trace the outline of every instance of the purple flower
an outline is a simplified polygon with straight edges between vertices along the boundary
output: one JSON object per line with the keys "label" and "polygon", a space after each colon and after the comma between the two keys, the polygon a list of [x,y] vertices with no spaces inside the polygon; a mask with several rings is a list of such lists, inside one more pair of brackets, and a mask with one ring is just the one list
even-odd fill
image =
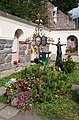
{"label": "purple flower", "polygon": [[28,98],[26,97],[28,96],[24,96],[24,99]]}
{"label": "purple flower", "polygon": [[16,94],[18,91],[19,90],[16,90]]}
{"label": "purple flower", "polygon": [[20,103],[19,105],[20,107],[24,107],[24,103]]}
{"label": "purple flower", "polygon": [[26,103],[26,108],[27,110],[28,106]]}
{"label": "purple flower", "polygon": [[16,94],[16,97],[18,97],[18,94]]}
{"label": "purple flower", "polygon": [[30,104],[30,109],[32,109],[32,104]]}
{"label": "purple flower", "polygon": [[35,84],[37,84],[36,80],[34,83]]}
{"label": "purple flower", "polygon": [[29,90],[27,93],[26,91],[26,95],[29,96],[30,94]]}
{"label": "purple flower", "polygon": [[17,101],[20,101],[18,100],[20,99],[16,98]]}
{"label": "purple flower", "polygon": [[21,95],[20,98],[21,102],[23,98],[22,97]]}

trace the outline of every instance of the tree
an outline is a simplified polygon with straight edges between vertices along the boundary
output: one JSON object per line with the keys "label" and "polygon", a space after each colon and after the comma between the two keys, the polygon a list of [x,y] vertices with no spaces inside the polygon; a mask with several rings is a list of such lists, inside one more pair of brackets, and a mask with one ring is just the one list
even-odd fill
{"label": "tree", "polygon": [[[29,0],[28,4],[26,8],[26,12],[27,12],[28,18],[34,22],[35,22],[35,21],[37,18],[38,13],[39,13],[42,20],[43,20],[43,24],[47,24],[48,20],[48,16],[47,7],[47,2],[49,1],[45,0]],[[29,10],[27,10],[27,9],[28,9]]]}
{"label": "tree", "polygon": [[79,0],[49,0],[52,4],[58,7],[62,12],[67,13],[69,13],[67,12],[73,8],[78,6]]}
{"label": "tree", "polygon": [[[6,12],[10,13],[11,14],[16,16],[21,17],[23,18],[25,14],[24,15],[23,9],[24,5],[21,0],[19,3],[19,0],[1,0],[0,3],[0,10]],[[21,5],[21,3],[22,3],[22,4]]]}
{"label": "tree", "polygon": [[5,11],[3,12],[7,12],[13,15],[15,15],[22,18],[26,19],[30,21],[35,22],[35,21],[37,18],[37,16],[38,12],[41,16],[40,15],[41,19],[45,22],[43,22],[44,25],[48,23],[48,19],[47,4],[48,0],[0,0],[0,10]]}

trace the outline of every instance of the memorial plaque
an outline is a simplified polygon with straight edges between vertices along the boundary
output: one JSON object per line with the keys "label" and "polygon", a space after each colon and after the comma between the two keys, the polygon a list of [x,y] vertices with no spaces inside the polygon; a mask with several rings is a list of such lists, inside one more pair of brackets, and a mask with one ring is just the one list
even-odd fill
{"label": "memorial plaque", "polygon": [[42,44],[44,47],[47,43],[47,37],[46,36],[42,36]]}
{"label": "memorial plaque", "polygon": [[42,37],[38,36],[36,38],[36,45],[41,45],[41,38]]}

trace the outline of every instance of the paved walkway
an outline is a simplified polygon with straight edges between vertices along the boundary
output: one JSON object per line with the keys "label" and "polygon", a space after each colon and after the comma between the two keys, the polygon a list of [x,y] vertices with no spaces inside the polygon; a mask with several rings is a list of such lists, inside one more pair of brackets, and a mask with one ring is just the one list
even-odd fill
{"label": "paved walkway", "polygon": [[2,78],[10,75],[19,71],[23,70],[25,67],[26,65],[27,67],[30,66],[30,63],[27,63],[27,65],[23,64],[18,65],[14,66],[10,69],[5,69],[7,70],[0,71],[0,78]]}
{"label": "paved walkway", "polygon": [[19,109],[9,106],[6,104],[0,103],[0,120],[43,120],[41,118],[35,115],[30,112],[21,112],[20,114]]}

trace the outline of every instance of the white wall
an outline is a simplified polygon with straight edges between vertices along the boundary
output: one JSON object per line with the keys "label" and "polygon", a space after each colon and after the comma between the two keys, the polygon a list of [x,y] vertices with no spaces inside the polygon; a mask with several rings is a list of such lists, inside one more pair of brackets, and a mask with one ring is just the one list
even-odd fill
{"label": "white wall", "polygon": [[24,34],[24,38],[22,39],[26,40],[25,39],[33,34],[34,28],[33,26],[19,22],[11,19],[0,16],[0,38],[14,39],[15,32],[17,29],[21,29],[22,30]]}
{"label": "white wall", "polygon": [[[35,31],[35,27],[31,25],[30,25],[20,22],[7,18],[0,16],[0,39],[2,38],[11,39],[9,40],[14,40],[15,31],[18,29],[21,29],[22,30],[24,34],[23,38],[20,38],[25,41],[27,39],[25,38],[31,37],[32,37],[32,36]],[[44,34],[45,33],[47,37],[49,37],[53,38],[55,44],[56,43],[58,42],[58,38],[60,38],[60,42],[63,44],[67,44],[67,37],[70,37],[68,36],[73,35],[77,37],[77,38],[79,42],[79,30],[54,30],[50,32],[46,30],[44,30]],[[52,45],[51,49],[52,53],[52,54],[56,54],[56,49],[57,49],[55,45]],[[65,54],[66,46],[63,46],[62,49],[62,53]],[[79,47],[79,43],[78,41],[78,45]],[[78,46],[78,50],[79,52],[79,48]]]}
{"label": "white wall", "polygon": [[[54,43],[57,43],[58,42],[58,38],[60,38],[60,39],[61,44],[67,44],[67,38],[72,35],[75,35],[73,36],[77,37],[77,38],[79,42],[79,30],[75,31],[76,30],[71,31],[73,30],[69,31],[71,30],[66,30],[60,31],[56,30],[58,31],[51,31],[52,38],[54,39]],[[54,44],[52,47],[52,53],[55,54],[56,52],[56,46]],[[62,46],[62,53],[65,54],[66,47],[67,45],[66,46]],[[78,45],[79,47],[79,43],[78,41]],[[78,46],[78,50],[79,52],[79,48]]]}

